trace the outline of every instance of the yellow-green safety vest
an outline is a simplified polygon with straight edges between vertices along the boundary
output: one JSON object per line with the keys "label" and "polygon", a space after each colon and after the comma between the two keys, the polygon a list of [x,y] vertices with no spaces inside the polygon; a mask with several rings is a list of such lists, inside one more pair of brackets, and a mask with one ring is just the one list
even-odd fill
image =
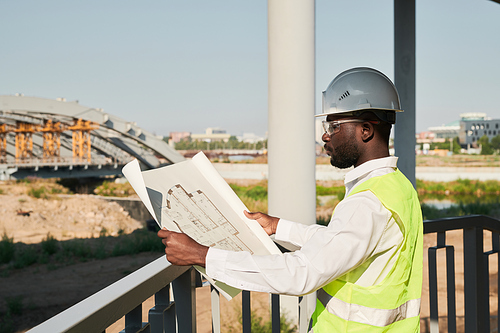
{"label": "yellow-green safety vest", "polygon": [[365,287],[354,284],[356,280],[371,264],[370,259],[317,291],[317,305],[312,317],[312,333],[333,332],[420,332],[420,302],[422,286],[423,253],[423,227],[421,210],[416,191],[408,180],[398,169],[396,171],[385,175],[371,178],[355,187],[349,196],[363,191],[371,191],[391,213],[400,228],[403,235],[403,241],[399,250],[399,254],[393,266],[385,278],[377,285]]}

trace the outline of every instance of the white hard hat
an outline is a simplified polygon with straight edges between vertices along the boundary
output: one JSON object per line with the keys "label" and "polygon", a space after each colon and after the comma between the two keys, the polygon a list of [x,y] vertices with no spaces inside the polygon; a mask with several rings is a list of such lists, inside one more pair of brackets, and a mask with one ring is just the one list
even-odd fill
{"label": "white hard hat", "polygon": [[347,70],[338,75],[329,85],[323,93],[323,109],[322,114],[316,115],[316,117],[337,114],[342,114],[348,116],[358,116],[367,111],[373,112],[378,118],[391,124],[395,123],[395,112],[401,112],[399,97],[396,88],[389,78],[382,73],[374,69],[365,67],[359,67]]}

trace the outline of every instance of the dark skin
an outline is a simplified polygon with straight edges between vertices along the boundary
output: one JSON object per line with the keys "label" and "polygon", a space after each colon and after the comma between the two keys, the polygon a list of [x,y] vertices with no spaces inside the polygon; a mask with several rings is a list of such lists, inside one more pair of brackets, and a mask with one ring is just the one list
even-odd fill
{"label": "dark skin", "polygon": [[344,123],[340,125],[340,131],[331,137],[326,133],[323,134],[322,139],[325,143],[324,148],[328,155],[333,156],[336,152],[336,148],[345,143],[351,143],[356,146],[359,156],[353,164],[356,167],[370,160],[381,158],[389,156],[388,144],[378,132],[376,128],[377,125],[369,121],[377,119],[369,114],[364,114],[363,116],[356,118],[354,117],[338,116],[331,115],[327,117],[327,121],[351,119],[365,119],[368,121],[361,123]]}
{"label": "dark skin", "polygon": [[[373,115],[366,113],[358,118],[342,116],[335,116],[331,115],[327,117],[327,121],[349,119],[363,119],[367,121],[360,123],[342,123],[339,132],[330,137],[327,133],[323,134],[322,139],[325,143],[324,147],[327,154],[331,156],[333,166],[333,160],[345,159],[341,154],[342,146],[347,147],[344,150],[347,155],[354,151],[356,157],[352,164],[356,167],[370,160],[381,158],[389,156],[388,143],[382,137],[377,129],[378,124],[369,121],[376,119]],[[162,238],[162,242],[165,246],[166,257],[169,262],[175,265],[185,266],[190,265],[197,265],[205,267],[206,261],[206,256],[209,248],[198,243],[185,234],[162,229],[158,233],[158,237]],[[255,220],[261,225],[268,235],[275,234],[280,219],[260,212],[252,213],[245,211],[244,213],[247,218]]]}

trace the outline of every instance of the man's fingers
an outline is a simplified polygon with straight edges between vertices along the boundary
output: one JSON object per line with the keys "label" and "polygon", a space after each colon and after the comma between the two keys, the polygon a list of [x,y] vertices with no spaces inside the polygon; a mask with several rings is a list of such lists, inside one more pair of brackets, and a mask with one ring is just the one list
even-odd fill
{"label": "man's fingers", "polygon": [[250,219],[254,219],[255,220],[263,216],[264,214],[260,212],[252,212],[244,211],[245,216]]}

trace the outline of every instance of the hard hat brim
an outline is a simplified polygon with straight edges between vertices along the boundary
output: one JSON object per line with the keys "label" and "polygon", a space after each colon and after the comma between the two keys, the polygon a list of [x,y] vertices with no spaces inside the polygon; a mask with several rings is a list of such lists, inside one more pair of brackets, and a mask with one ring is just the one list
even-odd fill
{"label": "hard hat brim", "polygon": [[366,109],[353,110],[345,111],[334,111],[325,113],[317,114],[313,117],[321,117],[331,115],[353,115],[354,112],[364,111],[368,112],[369,111],[376,111],[395,112],[404,112],[403,110],[395,109],[374,108],[373,108],[370,108]]}

